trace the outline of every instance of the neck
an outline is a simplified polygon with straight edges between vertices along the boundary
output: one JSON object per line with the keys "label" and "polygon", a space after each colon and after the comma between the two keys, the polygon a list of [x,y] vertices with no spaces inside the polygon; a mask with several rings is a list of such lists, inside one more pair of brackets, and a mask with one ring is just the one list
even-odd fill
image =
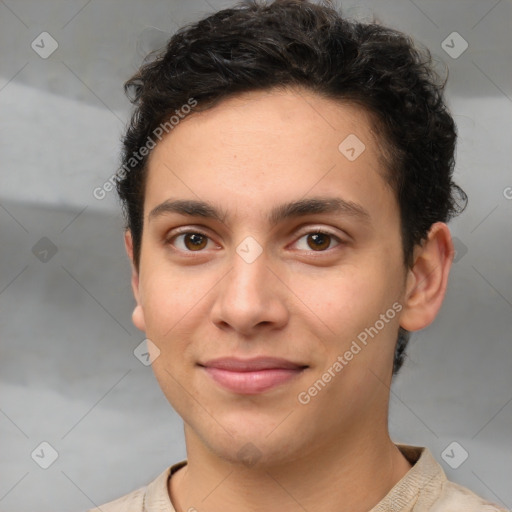
{"label": "neck", "polygon": [[391,440],[387,432],[378,436],[376,432],[354,439],[335,439],[330,443],[324,442],[321,447],[298,455],[296,459],[288,463],[255,468],[233,463],[218,457],[206,448],[186,425],[185,431],[186,435],[188,464],[175,473],[169,482],[169,494],[177,512],[207,509],[212,512],[227,512],[241,510],[249,512],[263,511],[270,512],[286,510],[293,512],[319,510],[327,512],[366,512],[374,507],[408,471],[411,466]]}

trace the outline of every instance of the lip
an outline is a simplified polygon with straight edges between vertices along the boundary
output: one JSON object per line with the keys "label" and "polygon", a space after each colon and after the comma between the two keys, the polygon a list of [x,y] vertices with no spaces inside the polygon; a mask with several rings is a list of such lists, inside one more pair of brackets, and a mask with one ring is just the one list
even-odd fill
{"label": "lip", "polygon": [[299,363],[295,363],[281,358],[267,357],[260,357],[249,359],[219,358],[199,364],[212,379],[223,387],[233,392],[243,394],[258,394],[283,384],[300,375],[307,366]]}
{"label": "lip", "polygon": [[210,360],[204,363],[200,363],[200,366],[238,372],[247,372],[260,370],[279,369],[284,369],[293,370],[302,369],[308,365],[297,363],[281,358],[265,356],[261,356],[248,359],[244,359],[232,357],[224,357]]}

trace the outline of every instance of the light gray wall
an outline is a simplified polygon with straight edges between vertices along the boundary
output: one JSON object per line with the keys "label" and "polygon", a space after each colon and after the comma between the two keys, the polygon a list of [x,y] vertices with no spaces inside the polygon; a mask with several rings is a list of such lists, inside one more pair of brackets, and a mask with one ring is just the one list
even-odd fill
{"label": "light gray wall", "polygon": [[[128,118],[129,106],[121,87],[148,51],[161,45],[178,26],[231,3],[211,0],[124,2],[6,0],[0,3],[0,307],[0,510],[16,512],[82,510],[132,490],[148,482],[171,463],[185,457],[181,421],[167,403],[150,372],[132,354],[144,336],[131,325],[132,298],[129,283],[129,268],[122,242],[122,218],[113,192],[103,200],[94,199],[93,190],[112,175],[118,162],[119,139]],[[396,441],[429,446],[451,479],[511,508],[512,442],[512,261],[512,175],[510,154],[512,126],[512,38],[511,34],[512,4],[509,0],[419,0],[343,1],[345,14],[369,20],[374,12],[383,23],[405,31],[430,48],[441,66],[449,67],[448,101],[459,129],[456,178],[471,198],[466,212],[451,224],[459,251],[443,310],[432,326],[413,336],[407,361],[393,388],[390,427]],[[451,469],[440,456],[445,447],[456,440],[470,455],[458,469]],[[59,453],[57,461],[44,471],[30,455],[45,440]],[[457,58],[450,57],[440,45],[455,30],[468,42],[468,49]],[[30,46],[45,30],[59,43],[56,51],[44,60]],[[45,263],[36,257],[38,243],[57,250]],[[453,52],[461,47],[455,39]]]}

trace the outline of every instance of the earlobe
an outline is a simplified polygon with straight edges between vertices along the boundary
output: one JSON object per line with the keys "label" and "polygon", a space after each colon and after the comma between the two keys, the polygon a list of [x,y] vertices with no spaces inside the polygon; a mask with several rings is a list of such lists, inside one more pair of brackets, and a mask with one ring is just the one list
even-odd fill
{"label": "earlobe", "polygon": [[132,315],[132,322],[138,329],[144,332],[146,331],[145,324],[144,313],[142,305],[139,287],[139,274],[134,263],[133,256],[133,242],[130,230],[125,230],[125,246],[131,265],[132,273],[131,280],[132,290],[137,304],[134,309]]}
{"label": "earlobe", "polygon": [[137,304],[139,305],[136,305],[132,313],[132,321],[135,326],[136,327],[140,330],[144,332],[146,331],[144,316],[144,313],[141,305]]}
{"label": "earlobe", "polygon": [[404,302],[404,309],[400,321],[400,326],[409,331],[416,331],[424,328],[432,323],[441,307],[445,295],[449,273],[454,254],[453,244],[448,226],[444,223],[439,222],[432,225],[427,237],[422,244],[415,249],[413,265],[408,272]]}

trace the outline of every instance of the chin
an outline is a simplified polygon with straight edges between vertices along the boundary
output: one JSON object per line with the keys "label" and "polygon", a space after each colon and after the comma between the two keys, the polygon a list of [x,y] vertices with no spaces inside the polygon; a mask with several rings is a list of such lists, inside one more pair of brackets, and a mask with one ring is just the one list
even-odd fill
{"label": "chin", "polygon": [[[218,426],[214,429],[208,428],[200,436],[203,444],[207,446],[214,455],[232,464],[249,469],[262,469],[288,463],[299,455],[305,448],[300,446],[302,441],[293,436],[298,432],[294,428],[294,435],[287,429],[283,428],[280,433],[278,427],[265,424],[264,428],[258,428],[248,420],[231,426],[219,421],[227,429]],[[289,441],[293,438],[293,444]]]}
{"label": "chin", "polygon": [[215,453],[221,458],[231,463],[241,467],[254,470],[265,469],[288,463],[294,454],[290,453],[291,447],[284,448],[281,442],[270,442],[266,439],[256,439],[250,440],[245,438],[234,442],[232,440],[229,446],[219,447],[219,451]]}

